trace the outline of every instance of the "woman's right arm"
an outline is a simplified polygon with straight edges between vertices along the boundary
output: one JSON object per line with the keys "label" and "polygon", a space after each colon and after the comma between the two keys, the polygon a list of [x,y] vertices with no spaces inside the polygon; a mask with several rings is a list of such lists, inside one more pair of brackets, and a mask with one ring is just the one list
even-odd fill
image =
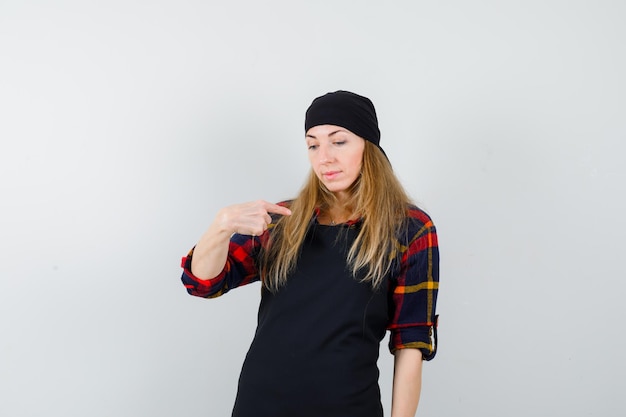
{"label": "woman's right arm", "polygon": [[230,238],[234,232],[223,220],[225,216],[224,212],[227,208],[220,210],[220,211],[213,222],[199,240],[194,249],[191,261],[191,271],[195,277],[202,280],[206,280],[216,277],[222,270],[226,262],[229,248]]}
{"label": "woman's right arm", "polygon": [[223,270],[227,260],[231,236],[235,233],[243,235],[259,236],[265,232],[272,220],[270,214],[290,215],[291,211],[286,207],[270,203],[262,200],[239,204],[226,207],[219,211],[213,222],[202,236],[195,247],[191,261],[191,271],[195,277],[201,280],[209,280],[219,275]]}

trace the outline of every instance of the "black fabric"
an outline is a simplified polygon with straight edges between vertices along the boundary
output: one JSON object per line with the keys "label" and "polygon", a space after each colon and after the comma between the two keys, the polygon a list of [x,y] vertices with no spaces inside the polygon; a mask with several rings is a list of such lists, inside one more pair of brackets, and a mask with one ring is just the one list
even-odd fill
{"label": "black fabric", "polygon": [[387,282],[382,283],[381,290],[373,291],[370,284],[358,282],[346,268],[346,254],[358,231],[355,226],[326,226],[313,223],[305,241],[296,271],[275,295],[264,289],[259,310],[257,331],[243,366],[239,381],[238,393],[232,417],[382,417],[377,364],[379,345],[385,334],[388,321],[388,307]]}
{"label": "black fabric", "polygon": [[315,99],[306,111],[305,120],[305,134],[311,127],[328,124],[340,126],[347,129],[366,140],[370,141],[383,151],[380,145],[380,132],[376,112],[373,103],[367,98],[351,92],[341,90],[328,93]]}

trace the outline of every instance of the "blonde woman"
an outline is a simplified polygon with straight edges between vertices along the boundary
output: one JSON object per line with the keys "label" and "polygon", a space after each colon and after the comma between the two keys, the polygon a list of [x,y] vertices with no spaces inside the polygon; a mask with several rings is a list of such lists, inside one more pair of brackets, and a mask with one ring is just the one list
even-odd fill
{"label": "blonde woman", "polygon": [[183,260],[183,282],[190,294],[207,298],[217,297],[236,287],[260,280],[262,284],[257,331],[242,367],[233,417],[381,417],[383,413],[380,397],[377,362],[380,344],[387,330],[391,331],[389,349],[395,355],[391,417],[414,417],[417,408],[421,387],[422,362],[433,358],[436,351],[436,301],[438,289],[439,261],[436,230],[428,215],[412,204],[393,172],[390,164],[380,145],[380,133],[374,106],[368,98],[346,91],[338,91],[316,98],[305,114],[305,141],[311,167],[309,178],[295,199],[277,204],[261,201],[238,204],[223,208],[191,252]]}

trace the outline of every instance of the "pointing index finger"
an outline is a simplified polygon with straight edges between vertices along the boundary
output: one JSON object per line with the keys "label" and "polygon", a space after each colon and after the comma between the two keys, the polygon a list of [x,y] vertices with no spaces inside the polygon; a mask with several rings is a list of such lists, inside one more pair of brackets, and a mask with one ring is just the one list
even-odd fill
{"label": "pointing index finger", "polygon": [[267,202],[265,206],[265,208],[268,213],[272,213],[282,215],[286,215],[288,216],[292,214],[291,210],[286,207],[280,205],[274,204]]}

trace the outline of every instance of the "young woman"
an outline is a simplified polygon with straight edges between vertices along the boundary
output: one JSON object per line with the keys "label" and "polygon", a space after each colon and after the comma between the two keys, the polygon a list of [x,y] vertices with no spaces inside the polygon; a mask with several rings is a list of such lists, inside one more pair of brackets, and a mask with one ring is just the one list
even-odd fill
{"label": "young woman", "polygon": [[314,99],[305,116],[305,137],[311,169],[307,182],[295,200],[274,204],[260,200],[223,208],[197,244],[183,260],[182,280],[190,294],[208,298],[217,297],[236,287],[260,280],[262,284],[257,330],[242,369],[233,414],[237,417],[381,417],[383,413],[380,398],[377,362],[380,343],[388,329],[391,333],[389,347],[395,356],[392,401],[392,417],[413,417],[417,409],[421,386],[422,361],[432,359],[436,351],[436,301],[438,289],[439,261],[436,230],[429,216],[412,204],[393,172],[387,157],[379,145],[380,133],[374,106],[369,99],[347,91],[337,91]]}

